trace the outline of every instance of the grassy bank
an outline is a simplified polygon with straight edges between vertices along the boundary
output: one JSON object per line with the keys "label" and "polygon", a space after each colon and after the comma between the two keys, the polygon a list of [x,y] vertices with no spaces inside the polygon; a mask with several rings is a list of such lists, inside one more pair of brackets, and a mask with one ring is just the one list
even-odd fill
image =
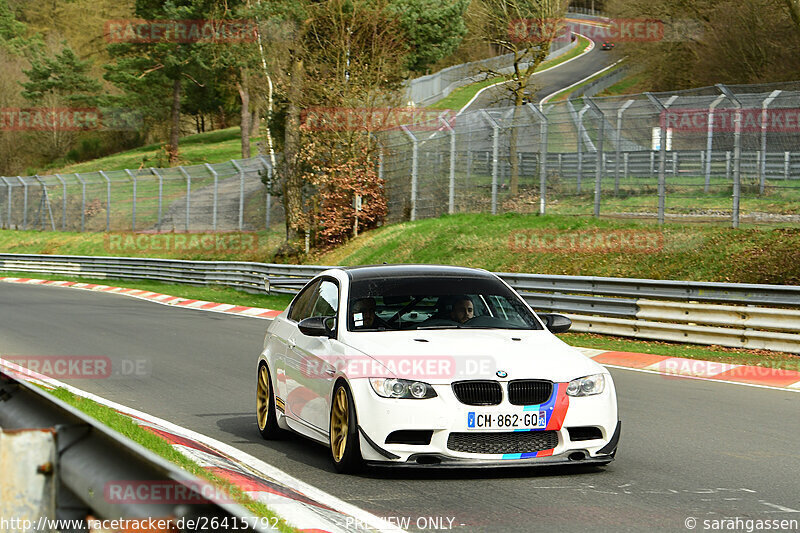
{"label": "grassy bank", "polygon": [[[393,225],[362,235],[342,247],[314,258],[314,263],[351,265],[378,263],[437,263],[481,267],[493,271],[705,281],[788,284],[800,284],[800,229],[756,230],[685,224],[671,224],[661,227],[653,223],[559,216],[462,214]],[[613,244],[616,235],[638,236],[646,246],[626,245],[621,248]]]}

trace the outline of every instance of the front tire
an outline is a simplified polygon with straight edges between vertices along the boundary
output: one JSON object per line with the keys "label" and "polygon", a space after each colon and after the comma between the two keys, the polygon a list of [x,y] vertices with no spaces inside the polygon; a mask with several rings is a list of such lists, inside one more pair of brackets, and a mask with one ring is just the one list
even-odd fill
{"label": "front tire", "polygon": [[259,431],[262,437],[266,440],[272,440],[280,438],[283,431],[278,425],[275,404],[275,397],[271,379],[267,366],[264,362],[260,362],[258,370],[257,387],[257,422]]}
{"label": "front tire", "polygon": [[338,473],[349,474],[358,472],[363,469],[363,461],[360,450],[360,441],[355,409],[352,394],[345,382],[338,382],[334,390],[331,406],[329,434],[331,455],[334,466]]}

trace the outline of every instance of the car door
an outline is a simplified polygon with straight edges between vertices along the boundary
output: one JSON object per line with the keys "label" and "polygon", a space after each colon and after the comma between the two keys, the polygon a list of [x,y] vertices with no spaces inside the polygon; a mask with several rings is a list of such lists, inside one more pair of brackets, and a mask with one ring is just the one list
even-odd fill
{"label": "car door", "polygon": [[[338,340],[322,336],[306,336],[297,329],[296,335],[289,339],[287,354],[287,384],[291,383],[292,387],[287,398],[287,407],[295,417],[324,432],[328,432],[329,395],[335,370],[335,362],[343,353],[343,346]],[[311,298],[313,302],[308,310],[308,316],[336,317],[338,323],[339,298],[340,294],[338,283],[333,279],[322,279]]]}
{"label": "car door", "polygon": [[[277,386],[277,395],[285,405],[290,390],[296,388],[298,384],[294,381],[289,382],[286,377],[297,372],[287,371],[287,366],[296,368],[297,364],[294,358],[294,354],[290,352],[290,344],[294,343],[296,338],[299,333],[298,326],[299,321],[311,315],[320,281],[315,280],[304,287],[293,301],[285,318],[277,318],[270,329],[274,334],[273,344],[276,348],[277,361],[275,367]],[[282,346],[276,346],[279,341]]]}

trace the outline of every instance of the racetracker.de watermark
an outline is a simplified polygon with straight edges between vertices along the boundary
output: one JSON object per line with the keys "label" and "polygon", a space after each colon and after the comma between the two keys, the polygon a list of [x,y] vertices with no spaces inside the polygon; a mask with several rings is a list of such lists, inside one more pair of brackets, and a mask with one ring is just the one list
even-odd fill
{"label": "racetracker.de watermark", "polygon": [[226,252],[239,253],[257,251],[259,243],[258,235],[254,233],[238,232],[222,233],[109,233],[104,236],[104,248],[110,252]]}
{"label": "racetracker.de watermark", "polygon": [[465,378],[492,375],[498,370],[494,358],[487,356],[412,355],[399,355],[377,356],[351,356],[346,359],[312,360],[304,360],[300,370],[305,377],[324,379],[328,379],[340,372],[346,374],[350,379],[395,376],[399,378],[417,380],[431,380]]}
{"label": "racetracker.de watermark", "polygon": [[23,108],[8,107],[0,109],[0,131],[137,131],[143,123],[142,113],[134,110],[119,108],[87,107],[76,108],[64,107],[35,107]]}
{"label": "racetracker.de watermark", "polygon": [[702,109],[669,109],[661,112],[661,127],[677,131],[701,133],[707,132],[710,128],[717,132],[736,132],[738,116],[740,132],[747,133],[769,132],[782,133],[800,133],[800,108],[781,108],[765,109],[759,108],[729,109],[717,109],[710,113],[708,108]]}
{"label": "racetracker.de watermark", "polygon": [[610,18],[591,22],[572,19],[515,19],[510,22],[508,30],[509,39],[514,42],[525,42],[568,41],[573,33],[582,35],[594,41],[629,42],[671,42],[695,39],[702,34],[702,26],[699,22],[691,20],[678,20],[664,21],[653,19],[634,19]]}
{"label": "racetracker.de watermark", "polygon": [[2,357],[7,362],[12,363],[28,370],[57,380],[74,379],[105,379],[115,377],[143,377],[150,376],[152,372],[152,365],[148,359],[120,359],[112,361],[108,356],[76,355],[51,355],[29,356],[11,356]]}
{"label": "racetracker.de watermark", "polygon": [[346,131],[369,132],[401,129],[404,126],[411,130],[422,131],[435,131],[441,129],[446,129],[445,122],[451,127],[455,123],[456,115],[453,110],[436,110],[416,107],[378,108],[314,107],[303,110],[301,114],[301,127],[311,131],[341,132]]}
{"label": "racetracker.de watermark", "polygon": [[156,43],[161,42],[184,43],[209,42],[224,43],[254,42],[257,38],[257,25],[255,21],[245,19],[229,20],[161,20],[119,19],[105,22],[104,34],[106,41],[110,43]]}
{"label": "racetracker.de watermark", "polygon": [[529,253],[554,253],[558,254],[581,253],[630,253],[647,254],[664,250],[664,235],[661,231],[649,230],[617,230],[600,232],[596,230],[579,230],[571,231],[535,230],[516,230],[509,235],[508,244],[511,251]]}

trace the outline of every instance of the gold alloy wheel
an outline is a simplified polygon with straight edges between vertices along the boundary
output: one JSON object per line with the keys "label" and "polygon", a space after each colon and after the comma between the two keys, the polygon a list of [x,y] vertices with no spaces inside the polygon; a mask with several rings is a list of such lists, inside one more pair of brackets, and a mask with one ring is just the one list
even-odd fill
{"label": "gold alloy wheel", "polygon": [[260,429],[263,430],[266,428],[269,414],[270,394],[270,381],[266,366],[261,365],[259,372],[257,391],[257,408],[258,424]]}
{"label": "gold alloy wheel", "polygon": [[340,462],[344,455],[347,442],[347,437],[349,426],[349,408],[347,394],[345,388],[342,386],[338,388],[332,405],[330,437],[332,453],[336,462]]}

